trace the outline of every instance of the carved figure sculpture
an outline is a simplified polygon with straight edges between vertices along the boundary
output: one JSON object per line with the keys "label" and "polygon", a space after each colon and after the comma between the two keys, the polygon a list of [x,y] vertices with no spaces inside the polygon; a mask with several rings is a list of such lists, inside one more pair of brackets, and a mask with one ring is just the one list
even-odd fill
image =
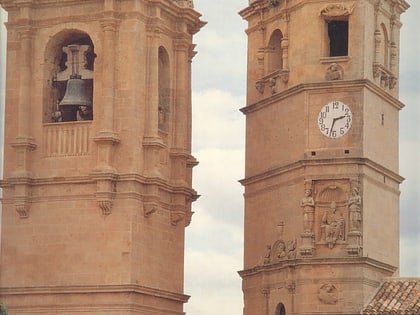
{"label": "carved figure sculpture", "polygon": [[337,211],[337,207],[336,202],[332,201],[331,204],[330,209],[326,210],[323,215],[321,223],[321,227],[325,229],[325,240],[327,243],[329,248],[333,248],[337,241],[338,240],[345,240],[345,220],[341,212],[342,211]]}
{"label": "carved figure sculpture", "polygon": [[266,250],[264,257],[264,264],[270,264],[271,262],[271,245],[267,245]]}
{"label": "carved figure sculpture", "polygon": [[361,227],[362,218],[361,215],[361,197],[358,188],[355,187],[351,189],[351,195],[348,201],[348,205],[350,218],[350,231],[360,231]]}
{"label": "carved figure sculpture", "polygon": [[301,202],[301,206],[303,209],[304,232],[308,233],[312,232],[313,228],[314,218],[314,209],[315,205],[314,200],[312,196],[312,190],[310,189],[305,189],[305,195],[302,199]]}
{"label": "carved figure sculpture", "polygon": [[340,69],[340,67],[337,63],[333,63],[327,68],[326,75],[326,80],[341,80],[343,76],[342,73],[342,69]]}
{"label": "carved figure sculpture", "polygon": [[290,259],[295,259],[296,257],[296,247],[297,241],[295,240],[288,240],[286,244],[287,254],[287,258]]}

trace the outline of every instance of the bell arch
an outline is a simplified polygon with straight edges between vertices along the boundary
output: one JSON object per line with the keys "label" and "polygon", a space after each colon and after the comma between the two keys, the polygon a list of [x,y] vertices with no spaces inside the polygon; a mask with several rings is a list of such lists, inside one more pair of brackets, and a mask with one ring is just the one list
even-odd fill
{"label": "bell arch", "polygon": [[81,79],[75,87],[83,99],[80,105],[74,105],[74,119],[69,120],[93,120],[93,78],[95,58],[94,45],[92,39],[87,33],[77,29],[64,29],[52,36],[45,47],[44,58],[45,62],[44,67],[43,112],[43,122],[46,123],[63,121],[63,108],[60,104],[64,97],[71,77]]}
{"label": "bell arch", "polygon": [[283,55],[281,43],[283,39],[283,34],[279,29],[275,29],[271,34],[267,49],[268,56],[267,57],[267,70],[268,74],[277,70],[279,70],[283,68]]}
{"label": "bell arch", "polygon": [[388,33],[386,27],[384,23],[381,23],[380,28],[382,40],[381,43],[382,43],[381,52],[381,58],[380,63],[382,63],[385,68],[388,68],[389,66],[389,40]]}
{"label": "bell arch", "polygon": [[158,50],[158,87],[159,85],[158,109],[159,113],[158,118],[158,124],[159,130],[167,132],[169,128],[170,106],[171,95],[170,82],[170,66],[169,55],[166,49],[161,45]]}

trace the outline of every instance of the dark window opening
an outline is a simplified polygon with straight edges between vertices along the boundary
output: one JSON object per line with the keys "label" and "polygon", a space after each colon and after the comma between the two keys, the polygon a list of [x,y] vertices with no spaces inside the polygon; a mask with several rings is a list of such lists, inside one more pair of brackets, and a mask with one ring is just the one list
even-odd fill
{"label": "dark window opening", "polygon": [[283,303],[279,303],[277,306],[275,315],[286,315],[286,313],[285,308]]}
{"label": "dark window opening", "polygon": [[344,56],[348,56],[348,21],[343,21],[331,20],[327,22],[328,29],[329,45],[329,57]]}

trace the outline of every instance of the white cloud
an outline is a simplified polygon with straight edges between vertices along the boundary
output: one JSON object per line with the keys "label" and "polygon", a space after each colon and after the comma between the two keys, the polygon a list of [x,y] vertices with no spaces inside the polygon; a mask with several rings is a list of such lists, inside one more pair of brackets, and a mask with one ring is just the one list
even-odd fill
{"label": "white cloud", "polygon": [[195,152],[205,149],[211,148],[226,149],[235,149],[244,147],[244,119],[243,114],[239,112],[239,108],[244,107],[244,96],[235,97],[228,92],[213,89],[200,92],[193,93],[193,147]]}

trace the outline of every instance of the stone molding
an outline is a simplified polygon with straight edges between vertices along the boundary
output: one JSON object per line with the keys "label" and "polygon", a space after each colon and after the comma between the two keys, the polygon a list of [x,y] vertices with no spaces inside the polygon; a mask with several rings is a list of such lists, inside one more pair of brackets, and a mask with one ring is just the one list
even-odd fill
{"label": "stone molding", "polygon": [[[18,312],[22,314],[47,313],[59,311],[63,312],[74,311],[84,311],[88,310],[101,312],[105,311],[134,310],[146,310],[158,313],[166,313],[167,310],[158,307],[153,301],[157,299],[163,299],[169,302],[182,303],[188,302],[190,296],[182,294],[159,289],[132,284],[123,284],[121,285],[74,285],[64,286],[60,285],[29,287],[6,287],[0,288],[0,299],[10,301],[8,304],[10,312]],[[57,305],[42,302],[44,297],[53,295],[58,296],[71,295],[72,302],[62,306],[57,309]],[[25,306],[13,305],[13,300],[23,295],[30,301],[37,300],[36,305]],[[77,304],[78,296],[85,298],[86,294],[94,295],[98,297],[97,302],[91,301],[88,305],[84,304]],[[113,300],[109,300],[109,294],[113,294]]]}
{"label": "stone molding", "polygon": [[385,175],[398,183],[402,183],[404,179],[403,177],[396,173],[367,158],[350,158],[342,157],[344,158],[320,159],[311,159],[301,160],[288,164],[276,167],[264,172],[257,174],[252,175],[240,180],[240,183],[245,186],[258,183],[272,177],[278,176],[284,173],[304,167],[312,166],[333,165],[344,165],[355,164],[368,167],[369,168],[384,174]]}
{"label": "stone molding", "polygon": [[[261,265],[257,265],[251,268],[238,271],[238,273],[241,277],[243,279],[260,274],[270,273],[283,269],[293,268],[296,270],[300,267],[312,266],[315,268],[319,266],[329,266],[338,265],[342,266],[361,265],[368,265],[369,267],[377,269],[390,275],[394,274],[398,267],[390,265],[368,257],[355,257],[333,258],[319,258],[315,257],[310,259],[302,258],[281,261],[273,264]],[[334,277],[331,278],[316,279],[320,281],[328,281],[332,279],[337,279]],[[343,281],[346,279],[352,280],[353,278],[349,277],[345,277],[339,281]],[[297,284],[301,284],[301,282],[297,282]],[[307,281],[313,282],[309,279]],[[299,281],[305,281],[304,279]],[[365,281],[362,277],[361,279]]]}
{"label": "stone molding", "polygon": [[365,88],[375,93],[391,105],[399,110],[404,109],[404,104],[374,83],[368,79],[358,79],[356,80],[340,80],[323,82],[305,83],[296,85],[286,90],[279,92],[257,102],[241,108],[241,112],[247,115],[266,107],[278,103],[279,101],[300,93],[315,90],[330,88],[334,89],[359,88]]}

